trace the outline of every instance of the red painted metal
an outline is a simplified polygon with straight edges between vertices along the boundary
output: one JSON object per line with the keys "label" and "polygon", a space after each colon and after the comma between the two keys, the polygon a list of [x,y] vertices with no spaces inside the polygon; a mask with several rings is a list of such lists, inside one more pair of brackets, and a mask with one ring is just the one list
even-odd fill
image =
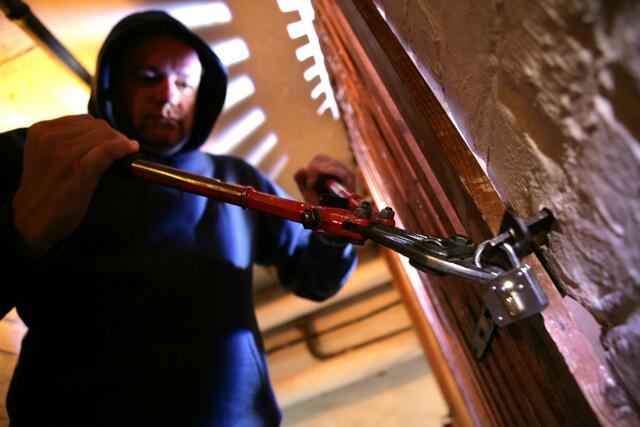
{"label": "red painted metal", "polygon": [[[365,200],[360,196],[356,194],[352,193],[343,186],[340,181],[339,181],[334,178],[328,178],[324,181],[323,186],[325,190],[329,191],[329,193],[347,200],[349,204],[349,210],[353,211],[357,209],[361,204]],[[372,207],[372,211],[374,215],[378,214],[377,210]]]}
{"label": "red painted metal", "polygon": [[253,187],[234,184],[217,179],[190,173],[178,169],[140,158],[131,161],[130,173],[135,178],[203,196],[249,209],[260,211],[303,224],[307,228],[323,231],[347,238],[355,242],[360,243],[366,240],[363,236],[348,230],[343,226],[348,223],[357,225],[361,227],[369,227],[374,222],[381,222],[391,226],[395,225],[393,219],[381,218],[375,209],[370,218],[363,218],[355,215],[354,210],[358,208],[363,200],[360,196],[351,193],[337,181],[331,178],[326,180],[325,187],[338,197],[343,197],[349,201],[349,210],[335,207],[319,206],[280,197],[255,190]]}

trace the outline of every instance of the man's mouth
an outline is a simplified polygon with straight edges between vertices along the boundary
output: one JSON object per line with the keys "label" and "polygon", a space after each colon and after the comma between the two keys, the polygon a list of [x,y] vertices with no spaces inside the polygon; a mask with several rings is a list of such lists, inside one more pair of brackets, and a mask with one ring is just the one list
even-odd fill
{"label": "man's mouth", "polygon": [[164,126],[171,126],[171,127],[180,125],[180,118],[172,116],[167,116],[160,114],[153,114],[145,117],[144,121],[150,124]]}

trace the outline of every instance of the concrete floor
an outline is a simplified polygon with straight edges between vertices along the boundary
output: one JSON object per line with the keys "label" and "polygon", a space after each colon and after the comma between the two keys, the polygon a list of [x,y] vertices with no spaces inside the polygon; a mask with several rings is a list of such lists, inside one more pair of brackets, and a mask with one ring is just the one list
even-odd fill
{"label": "concrete floor", "polygon": [[285,410],[283,427],[336,427],[345,426],[353,427],[362,426],[373,427],[442,426],[448,417],[448,409],[433,375],[424,359],[417,359],[395,367],[381,375],[349,386],[332,393],[313,399]]}

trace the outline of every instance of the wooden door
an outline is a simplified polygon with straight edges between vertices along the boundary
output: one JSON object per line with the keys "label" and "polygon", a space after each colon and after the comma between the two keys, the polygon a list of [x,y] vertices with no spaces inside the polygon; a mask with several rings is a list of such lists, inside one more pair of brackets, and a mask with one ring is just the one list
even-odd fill
{"label": "wooden door", "polygon": [[[380,208],[389,204],[395,209],[400,227],[416,232],[446,236],[456,233],[470,235],[476,243],[491,237],[497,232],[505,207],[452,122],[371,0],[315,0],[316,25],[354,152],[369,190]],[[637,425],[637,416],[606,398],[608,378],[592,348],[566,308],[561,295],[534,254],[524,261],[533,267],[550,300],[550,305],[543,313],[498,330],[487,355],[480,362],[474,359],[469,345],[481,307],[480,285],[462,279],[429,276],[413,269],[403,257],[387,251],[388,259],[425,351],[452,411],[455,425],[473,426]]]}

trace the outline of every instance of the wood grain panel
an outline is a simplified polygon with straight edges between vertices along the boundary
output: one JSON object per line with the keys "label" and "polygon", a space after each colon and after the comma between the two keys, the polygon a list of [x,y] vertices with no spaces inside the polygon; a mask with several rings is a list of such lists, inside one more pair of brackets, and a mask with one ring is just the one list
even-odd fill
{"label": "wood grain panel", "polygon": [[[457,232],[469,235],[478,243],[496,232],[505,208],[466,144],[426,83],[371,1],[316,0],[317,28],[336,87],[336,93],[351,140],[353,150],[368,186],[379,205],[390,204],[398,214],[399,223],[409,230],[447,236]],[[602,394],[607,384],[598,360],[564,305],[558,292],[534,256],[528,258],[551,301],[545,313],[499,330],[488,355],[479,363],[470,355],[469,344],[481,306],[480,285],[460,279],[434,277],[418,273],[396,255],[389,254],[397,285],[420,335],[422,343],[458,425],[544,425],[633,425],[637,418],[618,411]],[[578,359],[585,364],[579,367],[572,361]]]}

